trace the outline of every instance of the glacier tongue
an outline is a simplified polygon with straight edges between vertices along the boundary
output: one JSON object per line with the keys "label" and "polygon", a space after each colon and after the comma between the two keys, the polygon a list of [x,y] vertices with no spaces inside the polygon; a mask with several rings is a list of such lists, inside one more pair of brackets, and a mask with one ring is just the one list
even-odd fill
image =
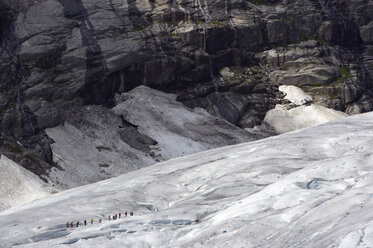
{"label": "glacier tongue", "polygon": [[[373,247],[373,150],[373,112],[346,118],[318,126],[258,141],[215,149],[171,160],[111,179],[69,190],[0,213],[0,247],[188,247]],[[63,227],[67,221],[81,220],[95,218],[95,224],[72,229]],[[106,221],[107,215],[132,210],[136,215],[114,221]],[[97,223],[97,218],[102,218],[104,223]]]}

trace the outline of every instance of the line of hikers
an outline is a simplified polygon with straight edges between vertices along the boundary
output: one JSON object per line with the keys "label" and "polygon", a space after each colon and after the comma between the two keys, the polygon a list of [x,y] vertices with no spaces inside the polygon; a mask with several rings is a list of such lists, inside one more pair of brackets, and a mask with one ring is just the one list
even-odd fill
{"label": "line of hikers", "polygon": [[[121,213],[117,214],[116,214],[112,216],[110,215],[108,215],[108,219],[109,221],[113,220],[117,220],[119,218],[120,220],[121,216]],[[71,223],[67,222],[66,224],[66,228],[72,227],[71,228],[75,227],[74,226],[74,224],[72,221]],[[79,227],[80,223],[80,221],[77,221],[76,223],[76,227]],[[124,217],[127,217],[128,213],[126,211],[124,214]],[[92,218],[90,222],[91,222],[92,225],[94,223],[94,219]],[[85,227],[87,225],[87,221],[85,220],[84,219],[84,223]],[[132,211],[128,214],[131,216],[133,216],[133,212]],[[99,222],[100,223],[102,223],[102,219],[100,217]]]}

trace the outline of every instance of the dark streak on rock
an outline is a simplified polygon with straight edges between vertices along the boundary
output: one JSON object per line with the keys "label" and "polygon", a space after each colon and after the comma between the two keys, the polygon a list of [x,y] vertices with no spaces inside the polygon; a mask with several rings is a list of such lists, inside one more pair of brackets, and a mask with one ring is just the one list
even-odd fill
{"label": "dark streak on rock", "polygon": [[76,20],[78,23],[82,37],[82,43],[85,48],[86,46],[86,70],[84,87],[80,91],[80,96],[83,97],[85,104],[100,104],[106,106],[111,106],[114,104],[113,97],[115,92],[118,87],[112,83],[106,81],[106,72],[107,70],[101,47],[98,42],[97,34],[95,32],[94,27],[89,18],[89,15],[81,0],[57,0],[63,5],[65,18]]}

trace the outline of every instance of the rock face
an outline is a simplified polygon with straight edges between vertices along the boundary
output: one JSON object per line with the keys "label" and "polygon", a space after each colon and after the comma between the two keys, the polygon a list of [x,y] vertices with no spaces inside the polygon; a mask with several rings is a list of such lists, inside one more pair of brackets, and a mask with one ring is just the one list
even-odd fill
{"label": "rock face", "polygon": [[190,107],[202,107],[212,114],[242,128],[252,127],[261,124],[267,111],[275,107],[281,95],[277,89],[279,85],[297,85],[310,94],[317,103],[349,113],[363,112],[372,110],[373,43],[372,38],[373,2],[364,0],[310,0],[244,1],[240,0],[172,1],[152,0],[148,1],[96,0],[46,0],[28,1],[0,0],[0,32],[1,36],[0,81],[1,151],[38,175],[47,173],[51,166],[55,166],[50,145],[53,141],[45,134],[45,129],[57,126],[65,122],[78,106],[98,105],[108,108],[115,106],[115,94],[121,94],[142,85],[177,94],[178,100]]}

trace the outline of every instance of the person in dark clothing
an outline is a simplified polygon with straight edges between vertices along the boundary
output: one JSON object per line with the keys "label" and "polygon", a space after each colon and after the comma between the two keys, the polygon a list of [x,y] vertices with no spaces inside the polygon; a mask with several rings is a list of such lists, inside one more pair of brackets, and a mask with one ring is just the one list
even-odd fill
{"label": "person in dark clothing", "polygon": [[130,215],[131,216],[133,216],[133,212],[131,210]]}
{"label": "person in dark clothing", "polygon": [[86,227],[87,223],[86,220],[84,220],[84,224]]}
{"label": "person in dark clothing", "polygon": [[69,228],[70,224],[69,226],[69,222],[66,223],[66,228]]}
{"label": "person in dark clothing", "polygon": [[76,226],[77,227],[79,227],[79,221],[77,221]]}
{"label": "person in dark clothing", "polygon": [[99,219],[99,223],[103,222],[101,221],[103,220]]}

